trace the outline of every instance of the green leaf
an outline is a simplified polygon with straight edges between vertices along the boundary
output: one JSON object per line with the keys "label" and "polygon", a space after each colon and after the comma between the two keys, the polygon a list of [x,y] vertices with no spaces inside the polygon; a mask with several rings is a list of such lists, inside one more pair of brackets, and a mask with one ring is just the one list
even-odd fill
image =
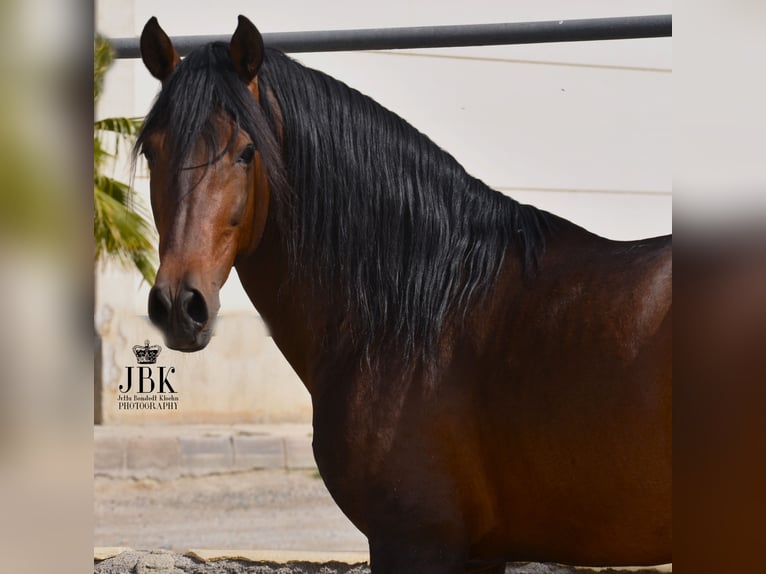
{"label": "green leaf", "polygon": [[155,259],[155,250],[152,240],[153,234],[152,229],[143,217],[128,207],[125,202],[130,195],[130,190],[124,184],[102,177],[94,187],[94,236],[96,240],[96,261],[101,260],[105,255],[124,265],[131,264],[135,266],[149,283],[153,283],[156,272],[154,263]]}
{"label": "green leaf", "polygon": [[[125,143],[132,146],[143,122],[143,118],[110,117],[102,119],[94,122],[94,137],[103,153],[102,157],[108,156],[115,157],[120,154],[121,143]],[[113,153],[106,151],[106,143],[110,144],[109,148]]]}
{"label": "green leaf", "polygon": [[107,118],[94,122],[94,129],[100,131],[106,131],[114,133],[127,138],[132,138],[136,136],[140,129],[143,122],[143,118],[136,117],[132,118],[118,117]]}

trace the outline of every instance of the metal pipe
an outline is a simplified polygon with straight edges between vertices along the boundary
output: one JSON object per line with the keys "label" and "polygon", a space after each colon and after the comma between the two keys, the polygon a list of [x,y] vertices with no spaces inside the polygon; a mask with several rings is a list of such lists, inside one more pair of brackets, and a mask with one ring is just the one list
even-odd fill
{"label": "metal pipe", "polygon": [[[263,34],[265,45],[290,53],[366,50],[379,50],[473,46],[630,39],[672,36],[672,15],[651,15],[645,16],[551,21],[466,25],[413,27],[270,33]],[[176,49],[182,57],[200,46],[213,41],[230,41],[231,35],[206,35],[202,36],[179,36],[171,39]],[[140,58],[138,38],[113,38],[109,40],[116,52],[116,58]]]}

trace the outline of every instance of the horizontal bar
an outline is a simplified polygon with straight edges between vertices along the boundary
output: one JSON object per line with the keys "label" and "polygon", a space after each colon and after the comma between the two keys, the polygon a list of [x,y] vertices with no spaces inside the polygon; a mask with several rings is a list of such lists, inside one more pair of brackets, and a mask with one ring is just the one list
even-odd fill
{"label": "horizontal bar", "polygon": [[[263,34],[265,45],[288,53],[454,47],[607,40],[648,38],[672,36],[672,15],[651,15],[645,16],[490,24],[391,28],[271,33]],[[230,41],[231,35],[208,35],[204,36],[179,36],[171,39],[180,55],[185,56],[195,48],[213,41]],[[140,58],[138,38],[111,38],[110,42],[118,58]]]}

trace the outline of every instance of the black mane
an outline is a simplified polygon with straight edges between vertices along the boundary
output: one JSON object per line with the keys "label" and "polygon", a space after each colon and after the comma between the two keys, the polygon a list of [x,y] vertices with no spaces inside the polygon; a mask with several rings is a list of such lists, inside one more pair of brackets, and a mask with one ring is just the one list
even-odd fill
{"label": "black mane", "polygon": [[[268,50],[259,77],[262,108],[257,105],[229,63],[228,45],[214,44],[193,52],[173,73],[148,116],[137,149],[151,130],[162,126],[172,135],[173,167],[180,171],[198,135],[207,139],[210,162],[227,143],[217,141],[209,120],[212,111],[223,108],[252,138],[268,166],[274,212],[269,219],[281,226],[294,277],[310,281],[317,296],[337,310],[345,327],[369,358],[379,346],[398,349],[406,356],[428,357],[437,343],[444,324],[453,313],[462,313],[491,289],[506,257],[514,248],[524,270],[533,269],[544,250],[546,235],[558,218],[512,200],[467,174],[455,159],[398,116],[338,80],[303,66],[277,51]],[[276,138],[276,114],[263,94],[274,93],[284,131],[284,158]]]}

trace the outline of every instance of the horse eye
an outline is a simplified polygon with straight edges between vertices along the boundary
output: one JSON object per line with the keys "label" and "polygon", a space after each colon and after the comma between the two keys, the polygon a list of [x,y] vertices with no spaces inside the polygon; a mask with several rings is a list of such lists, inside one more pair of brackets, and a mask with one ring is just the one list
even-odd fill
{"label": "horse eye", "polygon": [[251,163],[254,157],[255,149],[254,145],[250,144],[244,148],[236,162],[247,165]]}

